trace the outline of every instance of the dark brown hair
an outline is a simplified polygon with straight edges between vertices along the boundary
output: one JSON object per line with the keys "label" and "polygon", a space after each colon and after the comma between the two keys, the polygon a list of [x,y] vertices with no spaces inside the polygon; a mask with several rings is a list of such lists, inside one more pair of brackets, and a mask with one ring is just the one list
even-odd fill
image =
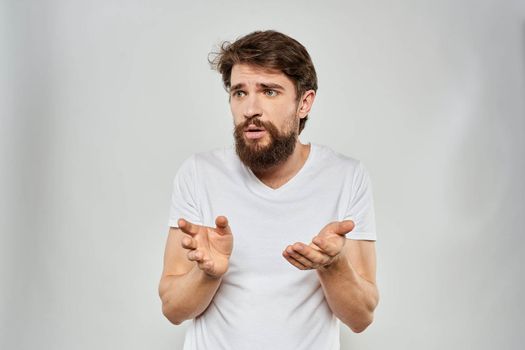
{"label": "dark brown hair", "polygon": [[[209,55],[208,59],[213,69],[217,70],[222,76],[224,87],[228,92],[231,85],[231,72],[234,65],[239,63],[250,64],[264,68],[280,71],[290,78],[295,84],[298,102],[305,91],[312,90],[317,91],[317,78],[315,69],[310,56],[304,46],[294,39],[277,31],[268,30],[266,31],[256,31],[242,37],[233,42],[224,42],[220,45],[219,52],[213,52]],[[300,120],[299,133],[303,130],[308,116]]]}

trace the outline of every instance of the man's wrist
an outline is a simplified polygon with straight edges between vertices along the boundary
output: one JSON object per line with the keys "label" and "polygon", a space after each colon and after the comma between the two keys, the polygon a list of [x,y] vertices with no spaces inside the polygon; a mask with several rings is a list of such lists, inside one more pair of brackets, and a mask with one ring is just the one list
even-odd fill
{"label": "man's wrist", "polygon": [[322,272],[334,272],[341,271],[348,267],[348,261],[345,255],[341,253],[339,253],[329,264],[322,266],[318,269]]}
{"label": "man's wrist", "polygon": [[193,269],[193,273],[196,274],[199,279],[203,282],[209,282],[220,281],[222,278],[224,274],[216,275],[211,274],[201,269],[196,265],[195,265]]}

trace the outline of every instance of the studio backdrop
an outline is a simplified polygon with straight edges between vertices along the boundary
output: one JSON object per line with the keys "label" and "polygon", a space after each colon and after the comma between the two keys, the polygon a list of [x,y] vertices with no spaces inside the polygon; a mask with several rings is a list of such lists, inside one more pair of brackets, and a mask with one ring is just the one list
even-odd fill
{"label": "studio backdrop", "polygon": [[233,144],[233,123],[220,75],[210,69],[207,57],[223,40],[232,40],[258,29],[276,29],[297,39],[308,48],[318,72],[319,90],[301,141],[323,144],[362,161],[369,171],[374,191],[377,227],[377,279],[381,297],[372,326],[359,335],[342,326],[341,349],[522,349],[523,342],[525,279],[522,271],[524,246],[525,180],[525,2],[517,0],[367,1],[234,1],[2,0],[0,10],[0,349],[181,349],[186,323],[176,327],[162,316],[158,288],[167,233],[172,180],[181,163],[191,154]]}

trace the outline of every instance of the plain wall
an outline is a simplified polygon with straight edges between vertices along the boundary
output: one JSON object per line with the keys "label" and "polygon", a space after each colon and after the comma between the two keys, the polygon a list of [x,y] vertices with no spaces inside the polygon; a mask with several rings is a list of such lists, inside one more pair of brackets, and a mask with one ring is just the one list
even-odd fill
{"label": "plain wall", "polygon": [[525,279],[521,269],[524,263],[525,163],[525,5],[523,1],[442,0],[438,1],[193,1],[65,0],[47,1],[15,0],[1,2],[0,27],[1,120],[0,131],[0,274],[0,349],[179,349],[187,325],[173,326],[163,317],[157,290],[165,244],[172,179],[182,161],[192,153],[232,144],[232,119],[219,74],[210,70],[206,55],[223,40],[231,40],[257,29],[276,29],[293,36],[307,47],[317,68],[320,89],[301,141],[325,144],[340,152],[362,160],[370,172],[374,188],[378,234],[378,280],[381,296],[374,323],[361,335],[342,329],[342,349],[521,349],[523,342]]}

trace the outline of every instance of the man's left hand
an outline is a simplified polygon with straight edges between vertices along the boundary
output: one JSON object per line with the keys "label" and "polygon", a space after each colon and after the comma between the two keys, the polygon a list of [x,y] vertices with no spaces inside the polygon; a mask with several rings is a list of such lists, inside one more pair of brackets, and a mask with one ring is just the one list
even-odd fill
{"label": "man's left hand", "polygon": [[336,260],[340,258],[346,239],[345,235],[355,227],[353,220],[344,220],[346,221],[334,222],[328,224],[314,237],[309,245],[299,242],[287,246],[283,252],[283,256],[286,260],[299,269],[303,270],[325,268],[332,264]]}

